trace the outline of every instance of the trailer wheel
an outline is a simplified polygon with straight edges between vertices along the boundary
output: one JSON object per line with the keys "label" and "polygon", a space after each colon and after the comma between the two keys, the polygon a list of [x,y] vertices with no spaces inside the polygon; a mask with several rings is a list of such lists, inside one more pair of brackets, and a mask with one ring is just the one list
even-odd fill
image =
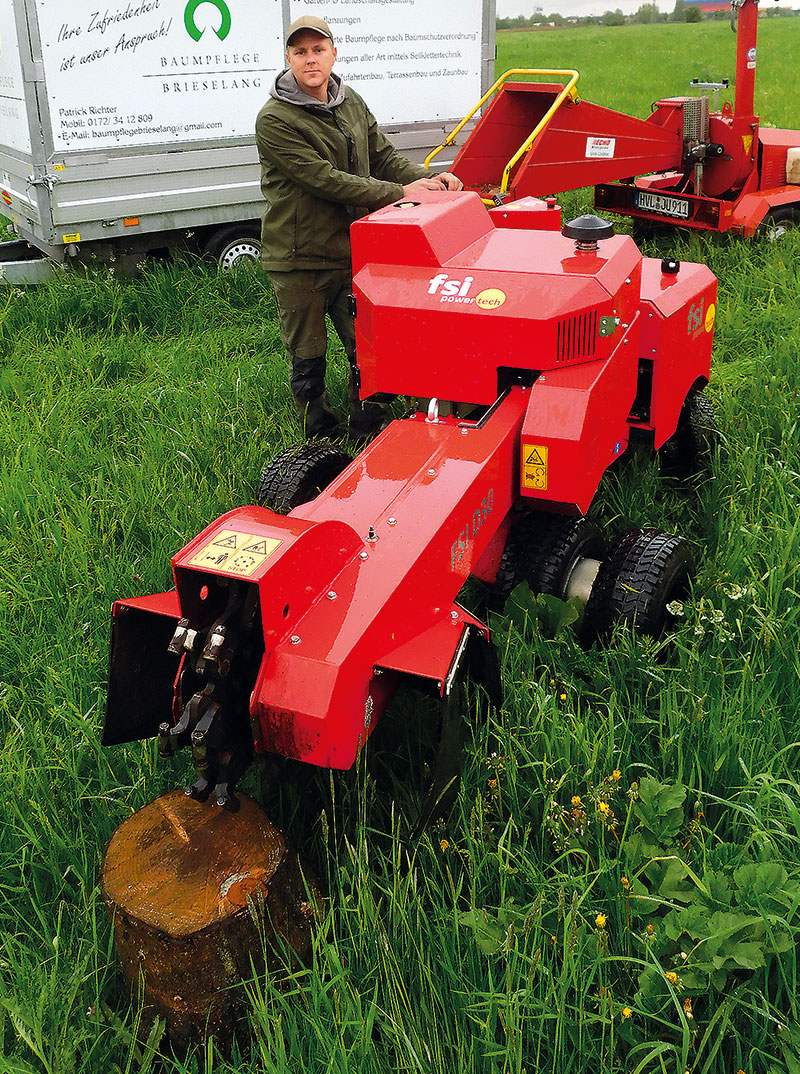
{"label": "trailer wheel", "polygon": [[261,257],[260,227],[256,224],[244,223],[222,228],[213,233],[203,249],[204,255],[217,261],[219,267],[225,271],[230,271],[243,265],[260,265]]}
{"label": "trailer wheel", "polygon": [[327,440],[296,445],[273,458],[263,471],[257,488],[257,503],[285,515],[298,506],[312,500],[338,476],[352,461],[351,454]]}
{"label": "trailer wheel", "polygon": [[532,591],[562,597],[566,595],[570,580],[580,560],[585,558],[598,559],[603,556],[603,539],[599,528],[590,518],[551,514],[546,512],[531,511],[526,513],[509,533],[498,570],[497,577],[490,591],[488,604],[491,610],[501,611],[514,588],[523,581],[527,581]]}
{"label": "trailer wheel", "polygon": [[641,633],[659,640],[668,632],[675,620],[668,607],[671,602],[686,597],[695,568],[694,558],[689,544],[681,537],[649,529],[626,532],[612,548],[608,557],[601,565],[586,608],[585,626],[595,635],[606,635],[617,622],[626,625]]}
{"label": "trailer wheel", "polygon": [[714,452],[720,445],[721,435],[713,403],[704,393],[692,390],[688,394],[681,411],[675,433],[659,448],[659,458],[664,469],[682,477],[689,477],[707,472],[710,468]]}
{"label": "trailer wheel", "polygon": [[779,207],[769,212],[757,229],[756,234],[771,243],[780,242],[789,231],[800,226],[800,210],[794,206],[789,205]]}

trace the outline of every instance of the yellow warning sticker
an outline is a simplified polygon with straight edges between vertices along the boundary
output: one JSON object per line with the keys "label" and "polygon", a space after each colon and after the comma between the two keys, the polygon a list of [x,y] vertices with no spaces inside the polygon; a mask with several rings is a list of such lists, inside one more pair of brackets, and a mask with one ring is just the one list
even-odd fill
{"label": "yellow warning sticker", "polygon": [[546,490],[548,485],[549,447],[541,445],[522,444],[522,487],[542,491]]}
{"label": "yellow warning sticker", "polygon": [[753,135],[742,135],[742,143],[743,149],[745,154],[749,156],[751,152],[752,147],[754,138]]}
{"label": "yellow warning sticker", "polygon": [[189,565],[213,570],[242,577],[252,576],[264,562],[283,543],[277,539],[226,529],[219,532],[193,556]]}
{"label": "yellow warning sticker", "polygon": [[62,234],[62,240],[64,244],[77,243],[81,241],[81,237],[80,233],[71,233],[69,234]]}

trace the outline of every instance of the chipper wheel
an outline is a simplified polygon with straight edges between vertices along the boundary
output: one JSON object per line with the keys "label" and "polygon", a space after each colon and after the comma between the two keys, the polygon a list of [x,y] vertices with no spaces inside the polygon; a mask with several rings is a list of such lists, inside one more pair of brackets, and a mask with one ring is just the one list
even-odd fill
{"label": "chipper wheel", "polygon": [[800,226],[800,209],[795,205],[779,206],[769,212],[757,229],[756,234],[760,237],[771,243],[781,242],[790,231]]}
{"label": "chipper wheel", "polygon": [[658,640],[668,632],[674,620],[668,608],[669,603],[686,597],[695,566],[691,548],[682,537],[649,529],[626,532],[612,548],[608,558],[601,564],[586,607],[585,621],[588,629],[597,635],[607,634],[616,623],[622,623]]}
{"label": "chipper wheel", "polygon": [[501,611],[514,588],[523,581],[527,582],[533,592],[565,598],[571,581],[582,560],[598,560],[603,554],[603,541],[600,529],[590,518],[552,514],[545,512],[532,511],[526,513],[509,532],[495,582],[491,588],[488,602],[490,610]]}
{"label": "chipper wheel", "polygon": [[263,470],[257,490],[257,502],[281,514],[287,514],[295,508],[313,499],[337,477],[352,462],[352,455],[329,441],[316,441],[296,445],[277,455]]}
{"label": "chipper wheel", "polygon": [[681,477],[689,477],[709,471],[715,449],[720,445],[721,435],[713,404],[704,393],[692,390],[687,396],[680,414],[676,430],[672,437],[663,444],[659,452],[662,465],[669,471]]}

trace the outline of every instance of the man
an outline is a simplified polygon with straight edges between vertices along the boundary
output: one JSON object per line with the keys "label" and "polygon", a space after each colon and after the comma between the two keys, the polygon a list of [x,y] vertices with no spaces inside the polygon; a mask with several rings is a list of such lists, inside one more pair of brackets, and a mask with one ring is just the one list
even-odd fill
{"label": "man", "polygon": [[331,71],[337,54],[330,28],[322,18],[306,15],[292,22],[286,35],[286,69],[275,79],[269,99],[257,117],[256,138],[262,169],[262,188],[267,204],[262,227],[262,260],[270,275],[278,307],[281,337],[292,365],[291,386],[299,416],[308,436],[336,435],[339,426],[328,401],[325,385],[327,337],[325,315],[329,314],[350,362],[350,434],[359,437],[375,432],[384,411],[377,403],[361,403],[358,398],[354,325],[347,299],[352,287],[349,230],[354,219],[421,190],[459,190],[463,184],[450,172],[433,176],[397,152],[382,133],[362,98]]}

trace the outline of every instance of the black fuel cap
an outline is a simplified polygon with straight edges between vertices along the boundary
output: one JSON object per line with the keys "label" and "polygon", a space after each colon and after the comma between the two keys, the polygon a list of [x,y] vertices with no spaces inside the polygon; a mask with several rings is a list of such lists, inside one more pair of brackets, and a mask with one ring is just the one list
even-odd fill
{"label": "black fuel cap", "polygon": [[581,243],[594,243],[599,240],[609,238],[614,235],[614,227],[612,223],[594,214],[585,214],[566,223],[562,229],[562,234],[566,237]]}

